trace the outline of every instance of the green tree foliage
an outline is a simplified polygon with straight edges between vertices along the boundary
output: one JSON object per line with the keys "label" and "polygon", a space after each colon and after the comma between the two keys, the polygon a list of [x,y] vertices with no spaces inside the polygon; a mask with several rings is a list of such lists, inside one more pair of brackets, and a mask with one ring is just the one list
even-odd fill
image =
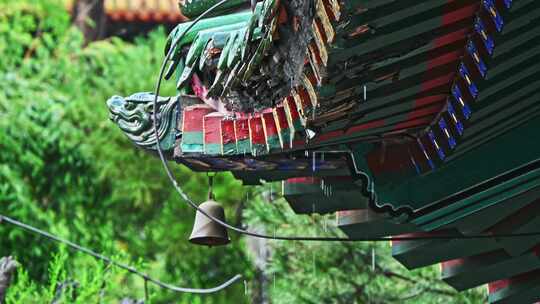
{"label": "green tree foliage", "polygon": [[[437,278],[439,271],[437,266],[411,271],[407,270],[392,258],[391,247],[388,242],[360,243],[336,242],[290,242],[270,241],[269,245],[272,253],[265,271],[269,284],[268,288],[274,303],[485,303],[485,289],[481,288],[463,293],[457,292]],[[246,222],[253,227],[266,227],[266,232],[270,234],[297,236],[322,236],[341,237],[345,236],[336,227],[334,215],[297,216],[282,198],[268,203],[260,199],[254,201],[244,213]]]}
{"label": "green tree foliage", "polygon": [[[459,295],[437,280],[435,269],[408,272],[391,259],[388,245],[380,244],[292,243],[270,242],[269,247],[273,253],[262,273],[257,272],[252,251],[244,244],[250,240],[233,235],[233,244],[225,248],[199,248],[187,243],[195,212],[186,206],[172,190],[157,158],[135,148],[109,120],[105,100],[112,95],[126,95],[143,90],[151,90],[163,53],[166,33],[158,31],[131,44],[113,38],[83,47],[83,35],[70,25],[70,17],[61,3],[53,0],[0,0],[0,147],[0,214],[10,216],[113,256],[118,260],[135,265],[160,280],[184,286],[212,287],[239,272],[249,280],[248,297],[244,293],[244,286],[238,284],[222,293],[205,297],[173,293],[150,286],[151,303],[251,303],[256,291],[264,288],[274,303],[397,303],[409,297],[409,303],[482,303],[481,290]],[[6,224],[0,224],[0,256],[13,255],[22,265],[7,298],[7,303],[117,303],[124,297],[139,299],[144,297],[144,285],[141,279]],[[282,200],[270,205],[254,198],[245,204],[248,190],[230,176],[222,174],[215,179],[215,195],[226,207],[229,223],[244,223],[271,233],[275,226],[279,234],[332,234],[335,229],[325,229],[325,217],[295,216]],[[204,201],[207,189],[207,177],[173,165],[183,187],[197,201]],[[377,254],[375,269],[371,269],[371,251],[373,245]],[[174,94],[173,84],[164,87],[163,95]]]}
{"label": "green tree foliage", "polygon": [[[368,243],[348,242],[290,242],[270,241],[271,255],[265,272],[269,282],[268,288],[274,303],[431,303],[485,303],[485,289],[481,288],[460,294],[438,279],[438,266],[412,271],[407,270],[391,257],[391,245],[387,242]],[[345,236],[336,228],[335,216],[328,215],[300,216],[295,214],[282,198],[271,203],[255,200],[244,213],[246,222],[253,227],[266,227],[266,232],[270,234],[297,236],[322,236],[341,237]]]}
{"label": "green tree foliage", "polygon": [[[225,249],[199,248],[187,243],[195,213],[174,195],[157,159],[135,148],[107,118],[106,99],[112,95],[126,95],[143,90],[151,90],[162,55],[166,34],[159,31],[133,45],[114,39],[94,43],[83,49],[83,36],[70,25],[69,15],[62,5],[53,1],[37,1],[1,0],[0,5],[0,46],[2,50],[0,73],[0,212],[95,249],[118,256],[124,262],[144,261],[141,268],[161,280],[184,286],[210,287],[237,273],[250,276],[250,265],[245,257],[241,241]],[[52,280],[48,266],[58,251],[57,245],[8,225],[0,225],[0,255],[15,255],[25,270],[25,277],[37,286]],[[171,293],[152,288],[154,302],[206,303],[220,302],[243,293],[243,286],[237,285],[224,293],[205,298]],[[217,176],[215,193],[233,215],[244,189],[229,176]],[[175,166],[183,186],[198,202],[205,199],[207,188],[206,176],[193,174],[189,170]],[[108,282],[116,284],[118,297],[143,298],[143,280],[120,272]],[[80,282],[86,275],[78,265],[82,257],[71,253],[64,264],[67,277]],[[48,293],[37,287],[34,298],[39,303]],[[22,296],[18,301],[11,297],[10,302],[27,303]],[[173,94],[173,87],[166,87],[164,93]]]}

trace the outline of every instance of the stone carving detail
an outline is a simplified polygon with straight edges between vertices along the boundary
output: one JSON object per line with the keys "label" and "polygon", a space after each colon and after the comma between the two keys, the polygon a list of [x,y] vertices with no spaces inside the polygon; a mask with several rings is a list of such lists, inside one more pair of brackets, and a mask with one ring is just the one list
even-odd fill
{"label": "stone carving detail", "polygon": [[128,97],[114,96],[110,98],[107,102],[110,114],[110,118],[127,136],[131,140],[138,146],[148,149],[155,150],[157,142],[159,141],[163,150],[167,151],[173,149],[176,138],[181,133],[176,131],[176,123],[179,112],[179,97],[158,97],[157,107],[158,129],[158,137],[156,140],[153,124],[153,117],[155,109],[153,104],[154,98],[154,94],[145,92],[146,93],[137,93]]}

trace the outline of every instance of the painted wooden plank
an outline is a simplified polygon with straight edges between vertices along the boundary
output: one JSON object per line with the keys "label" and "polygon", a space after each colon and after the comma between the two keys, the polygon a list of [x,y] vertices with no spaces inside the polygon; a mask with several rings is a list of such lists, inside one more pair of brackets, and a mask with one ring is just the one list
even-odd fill
{"label": "painted wooden plank", "polygon": [[525,254],[515,257],[510,256],[502,250],[486,253],[466,258],[461,258],[441,263],[441,276],[444,281],[459,291],[461,291],[472,288],[497,280],[503,279],[525,273],[533,270],[540,269],[540,258],[537,252],[533,250]]}
{"label": "painted wooden plank", "polygon": [[261,116],[263,120],[263,126],[266,142],[267,149],[269,153],[273,153],[281,151],[281,144],[278,129],[276,122],[274,118],[273,109],[269,108],[271,109],[264,110]]}
{"label": "painted wooden plank", "polygon": [[204,153],[204,143],[203,122],[204,116],[214,111],[212,108],[206,105],[194,105],[188,107],[184,109],[183,113],[182,128],[182,141],[181,145],[183,153]]}
{"label": "painted wooden plank", "polygon": [[206,115],[203,120],[204,124],[203,126],[204,134],[204,153],[208,155],[219,155],[223,154],[223,144],[222,131],[221,127],[223,118],[223,114],[217,112]]}
{"label": "painted wooden plank", "polygon": [[[454,259],[476,255],[498,249],[501,246],[493,239],[481,239],[477,240],[463,239],[457,239],[453,240],[429,240],[409,241],[397,242],[392,245],[392,256],[409,269],[414,269],[427,266]],[[447,235],[452,232],[446,231],[441,231],[438,233]]]}
{"label": "painted wooden plank", "polygon": [[238,154],[246,154],[251,153],[251,144],[249,126],[249,122],[247,117],[235,119],[234,123],[236,135],[236,141],[238,152]]}
{"label": "painted wooden plank", "polygon": [[267,148],[265,135],[264,130],[262,117],[259,114],[250,118],[249,119],[249,132],[251,144],[251,152],[253,156],[258,156],[262,155],[267,154]]}
{"label": "painted wooden plank", "polygon": [[282,149],[286,150],[287,149],[291,148],[292,143],[291,143],[293,135],[292,129],[289,126],[289,122],[284,105],[281,105],[274,108],[274,118],[276,122],[279,133],[280,140]]}
{"label": "painted wooden plank", "polygon": [[[398,223],[388,215],[377,213],[368,208],[369,209],[338,211],[336,215],[338,227],[350,238],[381,237],[410,233],[418,231],[418,228],[411,224],[405,223]],[[368,203],[367,197],[365,202]]]}
{"label": "painted wooden plank", "polygon": [[488,285],[488,301],[490,304],[515,303],[533,303],[540,300],[540,270],[532,271],[531,272],[506,279],[493,282]]}
{"label": "painted wooden plank", "polygon": [[223,119],[221,122],[221,135],[223,146],[223,155],[236,155],[238,152],[236,134],[235,125],[235,121],[232,119]]}
{"label": "painted wooden plank", "polygon": [[316,171],[313,176],[293,178],[283,181],[283,194],[291,207],[297,214],[308,214],[315,213],[324,214],[334,212],[341,210],[347,210],[363,208],[367,208],[368,199],[362,195],[360,188],[355,187],[350,176],[334,176],[322,178],[316,176]]}

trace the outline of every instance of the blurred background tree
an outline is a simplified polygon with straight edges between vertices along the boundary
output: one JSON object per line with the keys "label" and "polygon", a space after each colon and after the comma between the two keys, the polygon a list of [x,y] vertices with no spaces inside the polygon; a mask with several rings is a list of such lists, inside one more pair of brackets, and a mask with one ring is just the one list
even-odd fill
{"label": "blurred background tree", "polygon": [[104,7],[104,0],[76,0],[72,8],[73,24],[80,29],[84,36],[86,41],[88,42],[103,38],[105,34],[106,19]]}
{"label": "blurred background tree", "polygon": [[[240,283],[219,294],[203,297],[186,294],[175,294],[151,287],[151,303],[395,303],[407,300],[411,303],[482,303],[485,297],[481,289],[459,295],[436,279],[438,271],[432,268],[415,272],[408,272],[391,259],[388,244],[367,244],[262,242],[233,235],[232,245],[222,248],[200,248],[187,243],[195,213],[184,204],[172,190],[157,158],[136,149],[109,120],[105,100],[112,95],[126,95],[152,88],[163,52],[166,34],[162,29],[129,43],[113,37],[85,45],[84,35],[76,28],[62,2],[51,0],[0,0],[0,149],[0,213],[44,229],[132,264],[162,280],[184,286],[211,287],[240,272],[247,278],[247,289]],[[143,280],[35,236],[2,223],[0,227],[0,256],[13,255],[22,266],[7,297],[7,303],[119,303],[123,298],[140,299],[144,297]],[[228,174],[219,174],[215,181],[215,196],[225,205],[229,222],[245,224],[254,229],[272,232],[274,228],[281,234],[335,234],[326,217],[296,216],[282,200],[266,202],[259,193],[269,189],[244,187]],[[183,188],[197,201],[204,201],[207,191],[207,177],[179,166],[174,166]],[[164,89],[163,95],[175,95],[174,88],[170,82]],[[376,251],[375,268],[372,264],[371,251]]]}

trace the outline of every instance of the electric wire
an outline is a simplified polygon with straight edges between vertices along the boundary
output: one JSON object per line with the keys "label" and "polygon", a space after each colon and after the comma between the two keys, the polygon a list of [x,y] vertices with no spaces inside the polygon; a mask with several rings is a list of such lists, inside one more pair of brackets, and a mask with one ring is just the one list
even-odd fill
{"label": "electric wire", "polygon": [[[67,245],[70,248],[88,255],[96,259],[101,260],[109,265],[113,265],[117,267],[125,270],[144,279],[145,298],[148,299],[148,282],[150,282],[161,288],[170,290],[175,292],[199,294],[206,294],[215,293],[225,289],[241,279],[243,277],[238,274],[232,277],[228,280],[220,285],[212,288],[203,289],[197,288],[189,288],[181,287],[166,283],[154,278],[143,272],[131,266],[116,261],[111,258],[75,243],[40,229],[0,214],[0,223],[5,222],[20,228],[29,232],[35,233],[53,241]],[[195,19],[191,25],[186,29],[185,33],[195,24],[216,8],[228,1],[229,0],[223,0],[215,5]],[[163,67],[160,77],[160,83],[163,76]],[[172,50],[179,40],[177,40],[171,49]],[[170,57],[171,52],[169,50],[167,58]],[[155,102],[153,107],[157,109]],[[154,121],[156,121],[156,117],[154,114]],[[162,157],[162,151],[160,151],[161,155]]]}
{"label": "electric wire", "polygon": [[[183,190],[180,186],[165,157],[159,141],[157,108],[157,103],[166,66],[179,43],[192,27],[213,11],[230,0],[221,0],[196,18],[191,23],[171,44],[169,49],[162,63],[154,91],[153,110],[153,124],[154,132],[157,142],[155,146],[162,164],[170,182],[180,196],[188,205],[208,218],[223,227],[241,234],[257,238],[287,241],[317,241],[340,242],[366,242],[370,241],[374,242],[401,241],[428,240],[445,240],[468,239],[485,239],[540,236],[540,232],[497,234],[491,233],[468,235],[445,235],[411,236],[379,237],[346,238],[348,237],[318,237],[296,236],[275,236],[252,232],[232,225],[208,213],[197,205]],[[375,193],[370,194],[370,200],[372,200]]]}
{"label": "electric wire", "polygon": [[64,244],[73,249],[93,257],[96,259],[104,261],[107,265],[112,265],[125,270],[144,279],[145,283],[145,292],[147,297],[148,293],[147,282],[150,282],[161,288],[170,290],[176,292],[200,294],[206,294],[218,292],[228,287],[242,278],[240,275],[236,275],[221,285],[211,288],[206,289],[188,288],[175,286],[161,281],[150,276],[129,265],[121,263],[112,259],[111,258],[75,243],[40,229],[0,214],[0,222],[5,222],[33,233],[37,234],[55,242]]}

